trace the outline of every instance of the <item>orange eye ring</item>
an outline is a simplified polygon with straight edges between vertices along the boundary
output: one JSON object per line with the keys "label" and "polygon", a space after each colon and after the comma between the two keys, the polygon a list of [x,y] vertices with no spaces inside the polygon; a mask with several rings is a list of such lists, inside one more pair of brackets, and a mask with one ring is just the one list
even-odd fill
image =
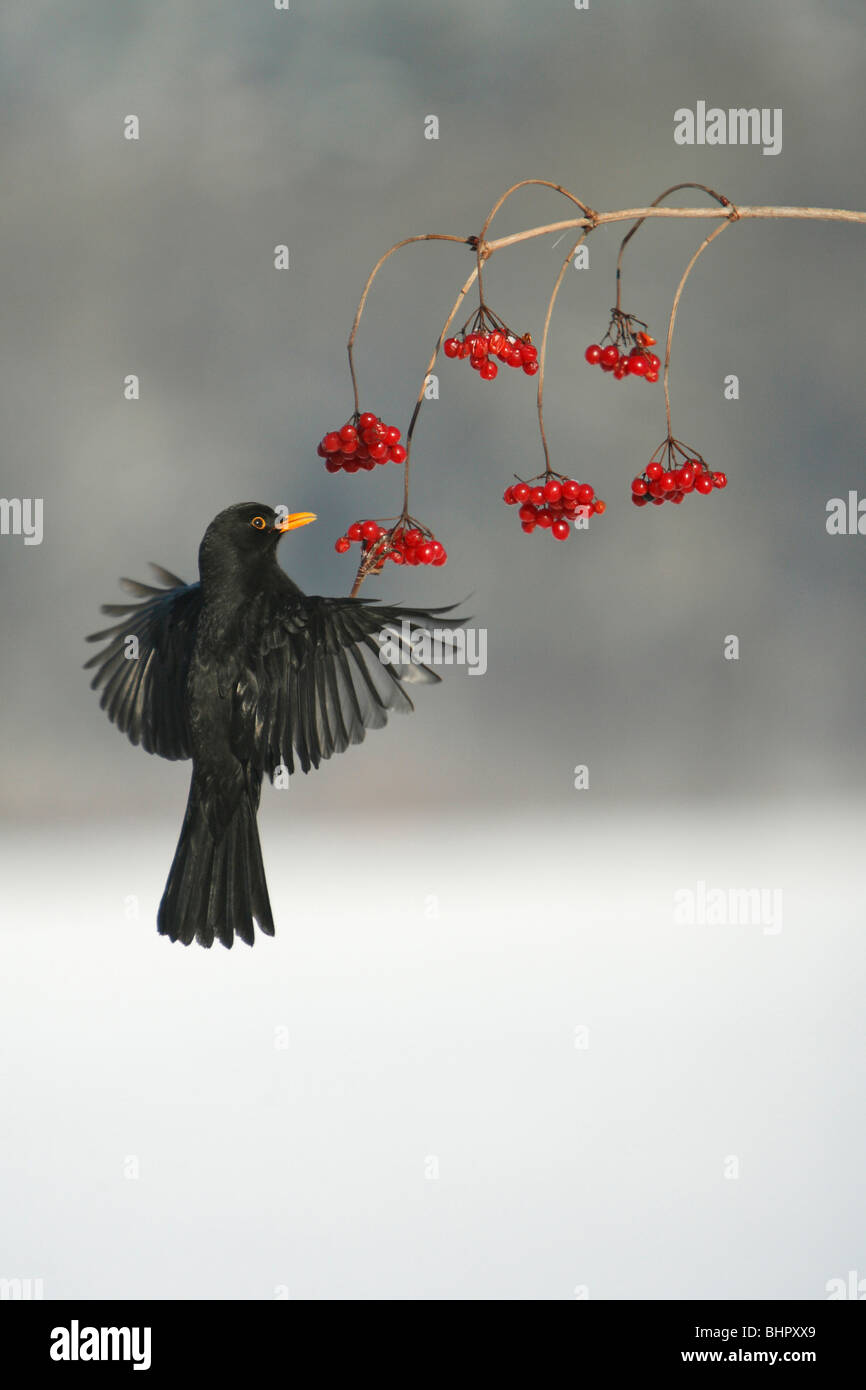
{"label": "orange eye ring", "polygon": [[267,524],[264,518],[260,516],[257,516],[252,519],[251,524],[253,527],[260,530],[265,529]]}

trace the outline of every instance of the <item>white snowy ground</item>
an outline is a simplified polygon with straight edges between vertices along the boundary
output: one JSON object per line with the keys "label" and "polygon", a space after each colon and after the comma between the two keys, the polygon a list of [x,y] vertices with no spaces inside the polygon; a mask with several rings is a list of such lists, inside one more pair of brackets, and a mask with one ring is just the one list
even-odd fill
{"label": "white snowy ground", "polygon": [[[574,817],[547,822],[533,808],[506,820],[302,821],[271,804],[263,813],[263,846],[279,935],[249,948],[182,949],[157,937],[153,920],[179,825],[98,825],[4,833],[1,865],[0,1032],[2,1036],[0,1277],[42,1278],[45,1297],[246,1298],[825,1298],[826,1281],[866,1270],[863,1210],[866,980],[862,807],[755,808],[749,815],[694,805],[657,815],[668,849],[645,843],[647,823],[594,809],[576,793]],[[687,925],[674,921],[674,892],[703,882],[710,888],[782,890],[782,923]]]}

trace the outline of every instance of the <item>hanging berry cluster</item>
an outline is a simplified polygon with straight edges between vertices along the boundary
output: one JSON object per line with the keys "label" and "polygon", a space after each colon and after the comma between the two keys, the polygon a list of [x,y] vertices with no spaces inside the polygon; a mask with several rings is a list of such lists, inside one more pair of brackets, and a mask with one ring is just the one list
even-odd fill
{"label": "hanging berry cluster", "polygon": [[681,504],[688,493],[708,495],[715,489],[723,489],[728,484],[725,472],[712,471],[700,456],[695,455],[676,440],[669,436],[658,448],[643,473],[634,478],[631,485],[633,504],[642,508],[650,503],[659,506],[666,502]]}
{"label": "hanging berry cluster", "polygon": [[406,450],[400,442],[401,432],[397,427],[387,425],[372,412],[356,413],[338,430],[327,432],[317,447],[318,456],[323,458],[328,472],[335,473],[341,470],[352,474],[360,469],[371,471],[378,464],[385,464],[390,461],[400,465],[406,458]]}
{"label": "hanging berry cluster", "polygon": [[537,529],[549,530],[556,540],[567,540],[572,524],[581,517],[585,523],[591,515],[602,515],[606,509],[605,502],[597,498],[592,485],[548,471],[531,480],[521,480],[504,490],[503,499],[507,505],[518,505],[521,528],[528,535]]}
{"label": "hanging berry cluster", "polygon": [[608,330],[599,343],[590,344],[585,350],[585,359],[591,365],[600,366],[603,372],[612,374],[614,379],[622,380],[629,376],[641,377],[651,383],[658,381],[661,359],[649,350],[657,341],[646,331],[647,325],[634,317],[614,308]]}
{"label": "hanging berry cluster", "polygon": [[369,560],[368,573],[380,573],[386,559],[398,564],[443,566],[447,560],[447,551],[430,529],[407,516],[389,527],[372,520],[357,521],[351,524],[344,535],[340,536],[335,543],[336,553],[347,553],[353,543],[361,544],[362,564]]}
{"label": "hanging berry cluster", "polygon": [[538,352],[528,332],[521,337],[511,331],[500,318],[484,304],[470,318],[458,335],[444,339],[443,352],[450,359],[468,359],[472,368],[478,372],[482,380],[493,380],[498,374],[497,361],[513,368],[521,368],[526,375],[533,376],[539,371]]}

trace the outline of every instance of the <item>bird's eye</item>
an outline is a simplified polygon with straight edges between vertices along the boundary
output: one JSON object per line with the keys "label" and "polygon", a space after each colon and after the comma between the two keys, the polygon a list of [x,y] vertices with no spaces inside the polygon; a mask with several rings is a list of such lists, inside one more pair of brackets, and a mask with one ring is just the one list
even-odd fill
{"label": "bird's eye", "polygon": [[251,524],[255,529],[265,529],[267,524],[264,518],[260,516],[257,516],[252,519]]}

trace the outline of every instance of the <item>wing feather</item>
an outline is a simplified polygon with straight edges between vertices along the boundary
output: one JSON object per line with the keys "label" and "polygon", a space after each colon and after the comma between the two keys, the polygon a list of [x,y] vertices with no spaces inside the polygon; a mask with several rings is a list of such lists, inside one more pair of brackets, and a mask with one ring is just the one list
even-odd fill
{"label": "wing feather", "polygon": [[[200,584],[187,585],[169,571],[155,565],[150,566],[165,587],[157,587],[126,578],[120,582],[126,591],[137,596],[140,602],[102,605],[102,612],[122,620],[86,638],[91,642],[108,643],[85,663],[85,669],[95,669],[90,688],[101,691],[100,706],[131,742],[168,759],[184,759],[191,756],[190,732],[185,707],[185,684],[201,603]],[[128,638],[136,638],[138,656],[128,654]]]}
{"label": "wing feather", "polygon": [[[321,762],[363,740],[368,728],[383,728],[392,712],[409,712],[415,707],[406,687],[440,681],[436,671],[412,658],[411,643],[419,632],[432,630],[453,608],[427,610],[381,606],[368,599],[309,597],[289,583],[273,596],[268,611],[257,615],[259,647],[265,655],[256,702],[254,746],[248,751],[258,766],[272,776],[280,764],[294,771],[295,759],[304,773],[320,766]],[[387,637],[391,642],[395,660],[383,660],[382,643]],[[409,624],[410,643],[404,641],[403,621]],[[459,626],[466,619],[449,617],[450,625]],[[242,695],[239,683],[236,698],[248,698],[247,690]]]}

